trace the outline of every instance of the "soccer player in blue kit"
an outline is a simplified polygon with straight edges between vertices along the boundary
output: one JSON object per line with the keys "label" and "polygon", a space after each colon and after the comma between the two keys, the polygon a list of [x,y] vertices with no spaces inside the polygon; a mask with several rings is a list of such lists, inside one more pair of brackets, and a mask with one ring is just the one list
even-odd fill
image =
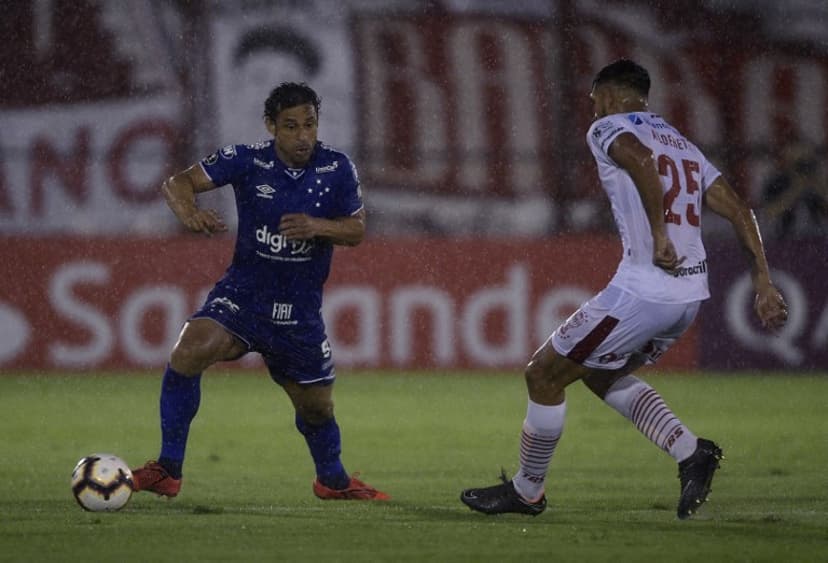
{"label": "soccer player in blue kit", "polygon": [[347,474],[340,459],[340,431],[334,416],[332,393],[335,369],[321,314],[323,284],[328,276],[334,245],[355,246],[362,241],[365,230],[365,213],[355,167],[347,156],[317,141],[320,98],[307,84],[283,83],[272,91],[265,102],[264,122],[273,139],[250,145],[229,145],[167,180],[161,187],[170,209],[189,230],[209,234],[227,230],[216,211],[197,207],[195,195],[228,184],[233,186],[238,214],[238,233],[232,263],[208,296],[204,305],[184,325],[163,377],[160,401],[162,440],[160,456],[133,471],[135,489],[174,498],[180,490],[185,449],[191,423],[199,407],[201,373],[216,362],[236,359],[251,351],[261,354],[273,380],[285,390],[295,408],[295,425],[306,441],[317,471],[312,490],[320,499],[388,500],[390,496]]}

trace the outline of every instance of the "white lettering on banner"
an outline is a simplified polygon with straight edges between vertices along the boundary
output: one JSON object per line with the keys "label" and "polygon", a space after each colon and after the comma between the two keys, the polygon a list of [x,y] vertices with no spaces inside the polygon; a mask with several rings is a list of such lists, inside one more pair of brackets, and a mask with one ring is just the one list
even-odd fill
{"label": "white lettering on banner", "polygon": [[58,313],[89,331],[92,335],[87,343],[79,345],[71,345],[59,341],[49,345],[49,355],[54,364],[73,367],[97,364],[105,359],[112,351],[114,339],[107,317],[91,305],[83,302],[73,293],[73,288],[80,284],[106,285],[110,280],[110,270],[102,263],[81,261],[68,264],[59,269],[50,280],[49,289],[49,298],[52,305]]}
{"label": "white lettering on banner", "polygon": [[[400,20],[389,22],[383,19],[364,22],[365,30],[359,36],[362,42],[360,51],[370,72],[365,73],[363,91],[367,98],[363,104],[365,131],[362,137],[368,144],[367,149],[372,158],[365,159],[368,175],[394,182],[406,182],[415,177],[419,182],[439,182],[449,170],[449,159],[440,157],[449,148],[446,98],[440,86],[428,72],[427,50],[419,26]],[[428,157],[415,157],[403,164],[394,159],[394,145],[387,140],[397,138],[407,131],[411,136],[404,141],[410,153]],[[395,120],[404,120],[406,127],[399,127]],[[406,108],[402,111],[388,112],[389,108]]]}
{"label": "white lettering on banner", "polygon": [[[172,345],[175,341],[181,327],[188,315],[186,295],[181,288],[169,285],[142,287],[129,296],[122,307],[119,318],[119,331],[126,356],[135,363],[144,366],[160,365],[167,361]],[[161,308],[163,312],[163,337],[156,343],[147,342],[141,331],[142,321],[150,308]]]}
{"label": "white lettering on banner", "polygon": [[[538,68],[544,64],[546,47],[553,42],[551,34],[519,20],[453,17],[441,21],[437,32],[427,17],[421,20],[363,17],[358,19],[356,36],[363,56],[360,63],[365,70],[363,90],[367,101],[363,117],[367,175],[379,184],[415,184],[425,191],[467,193],[513,197],[545,196],[545,186],[541,179],[548,160],[537,156],[546,152],[545,130],[556,113],[545,107],[546,86]],[[436,32],[444,40],[432,41]],[[515,90],[514,83],[526,86]]]}
{"label": "white lettering on banner", "polygon": [[[169,285],[140,287],[125,296],[123,305],[118,313],[112,317],[73,294],[73,289],[81,285],[93,284],[105,286],[111,283],[111,271],[104,263],[79,261],[63,265],[51,278],[49,286],[49,297],[51,305],[60,316],[82,327],[91,334],[87,342],[72,345],[59,341],[49,344],[49,358],[54,365],[68,367],[92,367],[108,359],[113,353],[117,344],[114,335],[118,334],[125,354],[129,360],[140,366],[152,366],[163,365],[188,314],[187,296],[181,288]],[[163,336],[158,342],[152,343],[147,341],[141,330],[142,320],[149,310],[160,307],[163,314]]]}
{"label": "white lettering on banner", "polygon": [[7,158],[0,160],[1,186],[10,186],[7,193],[0,191],[0,229],[6,232],[44,232],[69,231],[82,233],[131,232],[151,232],[155,234],[176,228],[158,188],[169,169],[177,139],[176,111],[179,103],[174,97],[92,104],[70,105],[31,111],[1,111],[0,116],[9,134],[0,139],[0,152]]}
{"label": "white lettering on banner", "polygon": [[30,339],[31,333],[31,328],[29,323],[24,314],[16,307],[0,301],[0,363],[14,358],[25,349]]}
{"label": "white lettering on banner", "polygon": [[[328,336],[333,348],[336,360],[343,364],[378,364],[380,359],[380,305],[381,301],[379,293],[374,288],[355,286],[342,286],[328,292],[323,310]],[[356,313],[357,325],[356,334],[352,344],[347,343],[349,339],[338,335],[336,322],[338,315],[351,308]]]}
{"label": "white lettering on banner", "polygon": [[[531,271],[527,264],[514,264],[504,272],[504,282],[485,285],[460,297],[433,285],[400,285],[382,291],[368,284],[331,286],[327,292],[323,312],[335,359],[340,366],[379,366],[386,362],[405,367],[423,363],[451,367],[459,362],[473,366],[508,366],[524,363],[535,344],[541,342],[579,305],[591,295],[586,289],[570,286],[550,289],[540,297],[533,316],[530,287]],[[127,287],[122,293],[120,309],[109,311],[80,295],[81,289],[107,291],[121,284],[115,271],[103,262],[73,261],[61,266],[50,275],[48,298],[56,317],[78,327],[83,341],[68,343],[57,336],[46,344],[50,364],[64,368],[93,367],[110,362],[121,355],[128,365],[138,367],[161,367],[168,358],[179,331],[190,313],[203,303],[209,290],[204,287],[191,297],[183,287],[166,284]],[[258,355],[250,354],[241,364],[246,367],[260,366]],[[145,320],[151,311],[158,319],[150,328]],[[425,357],[417,344],[417,338],[430,350]],[[494,314],[502,325],[493,326]]]}
{"label": "white lettering on banner", "polygon": [[742,274],[730,287],[725,297],[725,318],[730,331],[742,345],[751,350],[762,352],[769,351],[788,364],[799,365],[804,359],[804,354],[796,345],[796,341],[802,334],[806,325],[809,306],[805,292],[797,280],[786,272],[773,269],[772,278],[788,303],[788,320],[785,326],[774,334],[759,332],[752,327],[748,314],[753,315],[753,305],[754,295],[749,273]]}
{"label": "white lettering on banner", "polygon": [[[337,362],[341,365],[367,364],[376,365],[382,362],[382,332],[388,332],[391,360],[395,365],[404,366],[416,361],[414,351],[415,315],[419,312],[426,312],[432,321],[429,331],[433,360],[436,365],[453,365],[461,352],[466,354],[473,365],[506,366],[524,362],[528,359],[529,347],[541,342],[593,293],[584,288],[569,286],[549,290],[540,299],[534,322],[535,335],[530,335],[529,290],[530,270],[524,265],[515,265],[507,271],[506,285],[484,287],[468,295],[464,304],[437,287],[421,285],[396,287],[387,295],[390,319],[389,332],[381,329],[381,296],[373,289],[361,286],[333,287],[329,290],[323,311]],[[506,316],[506,325],[500,333],[506,335],[507,340],[501,344],[490,343],[486,335],[489,314],[499,310]],[[337,329],[336,322],[349,308],[356,315],[357,334],[341,335]]]}
{"label": "white lettering on banner", "polygon": [[[543,119],[539,119],[537,96],[533,86],[539,82],[534,71],[533,49],[525,32],[516,26],[496,21],[461,20],[450,35],[448,47],[458,91],[457,98],[464,101],[456,113],[460,134],[457,140],[462,154],[458,179],[464,190],[472,193],[486,188],[492,178],[492,161],[499,158],[503,161],[521,165],[504,167],[509,177],[503,183],[520,195],[538,192],[542,187],[540,160],[533,157],[541,145]],[[509,131],[520,131],[520,135],[506,135],[498,139],[492,139],[489,125],[492,119],[507,122]],[[496,50],[502,62],[493,69],[481,54],[481,46],[487,42]],[[491,111],[498,111],[490,102],[493,97],[501,100],[503,115],[493,116]],[[498,146],[494,155],[490,154],[492,146]],[[552,112],[544,112],[547,120]],[[515,83],[523,86],[515,89]]]}
{"label": "white lettering on banner", "polygon": [[412,317],[416,311],[426,310],[432,318],[431,332],[433,354],[437,365],[450,365],[455,361],[456,349],[453,338],[454,304],[450,294],[432,286],[403,286],[393,292],[390,298],[391,320],[391,335],[390,352],[393,363],[397,365],[404,365],[413,360],[412,351],[414,340],[412,333],[413,326]]}
{"label": "white lettering on banner", "polygon": [[[462,316],[461,331],[463,344],[471,357],[484,365],[491,366],[523,361],[527,357],[528,333],[527,321],[528,317],[528,272],[523,265],[512,266],[507,275],[508,281],[506,286],[498,288],[485,288],[469,298]],[[485,334],[487,315],[500,308],[506,315],[506,340],[501,346],[488,341]]]}

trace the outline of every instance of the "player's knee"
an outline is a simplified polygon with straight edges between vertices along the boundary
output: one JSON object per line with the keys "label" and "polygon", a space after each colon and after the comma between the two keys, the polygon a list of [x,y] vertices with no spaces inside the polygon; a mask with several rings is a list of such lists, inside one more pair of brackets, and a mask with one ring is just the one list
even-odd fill
{"label": "player's knee", "polygon": [[298,415],[308,424],[314,426],[319,426],[331,419],[334,415],[334,409],[332,401],[315,401],[297,407]]}
{"label": "player's knee", "polygon": [[566,384],[554,368],[548,363],[543,362],[533,358],[526,367],[524,371],[524,376],[527,387],[531,394],[536,392],[545,395],[556,395],[566,387]]}
{"label": "player's knee", "polygon": [[541,365],[542,364],[538,361],[534,359],[528,363],[524,370],[524,377],[527,384],[531,385],[535,385],[551,381],[552,377],[550,371]]}
{"label": "player's knee", "polygon": [[305,397],[296,404],[296,413],[306,422],[312,426],[319,426],[333,418],[333,399],[325,396],[316,396],[312,397]]}
{"label": "player's knee", "polygon": [[199,374],[213,363],[210,347],[200,343],[184,342],[180,341],[174,348],[171,354],[170,361],[172,368],[178,372],[187,375],[192,375]]}

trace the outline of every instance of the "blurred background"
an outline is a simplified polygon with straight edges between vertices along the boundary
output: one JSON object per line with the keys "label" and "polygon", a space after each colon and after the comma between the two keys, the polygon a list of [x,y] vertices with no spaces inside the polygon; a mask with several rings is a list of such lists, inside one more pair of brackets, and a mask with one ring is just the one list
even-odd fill
{"label": "blurred background", "polygon": [[[665,369],[828,369],[828,180],[828,4],[820,0],[706,0],[669,2],[598,0],[330,0],[15,0],[4,3],[0,80],[0,370],[83,370],[162,367],[181,325],[227,266],[235,234],[207,239],[183,233],[158,190],[164,178],[224,146],[267,138],[261,116],[268,91],[283,80],[308,81],[322,96],[320,138],[351,155],[360,172],[369,219],[369,239],[357,249],[338,249],[327,291],[325,313],[337,363],[342,367],[423,369],[516,368],[576,306],[607,283],[619,259],[620,244],[584,138],[591,120],[590,85],[596,71],[622,55],[648,67],[653,83],[649,104],[702,148],[757,211],[775,279],[791,305],[790,323],[779,335],[768,337],[753,322],[748,266],[729,227],[708,214],[703,217],[713,295],[690,334],[659,365]],[[235,227],[233,192],[226,187],[201,197],[200,205],[215,208]],[[241,367],[259,367],[255,357],[240,362]]]}

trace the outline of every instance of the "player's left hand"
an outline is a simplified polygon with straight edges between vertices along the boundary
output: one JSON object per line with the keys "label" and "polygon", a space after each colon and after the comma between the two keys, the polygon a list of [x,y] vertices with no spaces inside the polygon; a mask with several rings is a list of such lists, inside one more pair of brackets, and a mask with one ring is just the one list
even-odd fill
{"label": "player's left hand", "polygon": [[759,319],[763,327],[770,330],[777,330],[784,326],[787,320],[788,314],[787,306],[784,299],[779,291],[772,285],[768,285],[758,289],[755,299],[754,308]]}
{"label": "player's left hand", "polygon": [[279,233],[291,240],[306,240],[314,238],[318,234],[317,229],[317,219],[302,213],[290,213],[282,215],[279,225]]}

